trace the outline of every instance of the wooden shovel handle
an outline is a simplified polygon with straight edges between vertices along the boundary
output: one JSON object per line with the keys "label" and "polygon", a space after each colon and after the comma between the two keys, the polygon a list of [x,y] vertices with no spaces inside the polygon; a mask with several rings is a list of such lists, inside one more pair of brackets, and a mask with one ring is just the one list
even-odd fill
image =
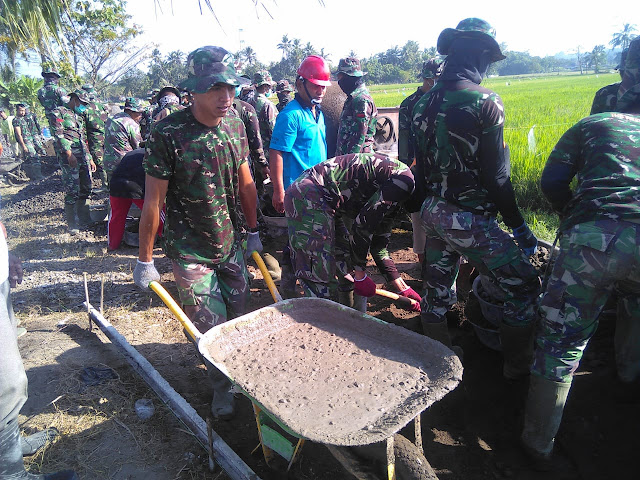
{"label": "wooden shovel handle", "polygon": [[418,303],[417,301],[389,291],[381,289],[376,289],[376,294],[393,300],[402,306],[413,307]]}

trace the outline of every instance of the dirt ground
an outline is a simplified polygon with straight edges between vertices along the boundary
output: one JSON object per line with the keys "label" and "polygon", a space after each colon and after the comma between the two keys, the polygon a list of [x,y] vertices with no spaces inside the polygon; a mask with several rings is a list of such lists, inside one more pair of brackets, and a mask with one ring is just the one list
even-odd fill
{"label": "dirt ground", "polygon": [[[23,259],[25,281],[13,291],[14,309],[28,333],[18,340],[29,380],[29,398],[19,417],[25,434],[55,425],[63,436],[44,451],[25,460],[31,472],[47,472],[73,467],[83,479],[228,479],[224,472],[208,472],[207,453],[135,373],[96,326],[90,331],[84,300],[83,276],[86,272],[91,303],[99,309],[102,280],[104,284],[103,315],[144,355],[173,387],[206,419],[211,397],[204,368],[178,322],[156,296],[139,291],[131,281],[138,249],[123,245],[117,252],[107,252],[105,223],[73,237],[67,233],[62,214],[62,184],[53,162],[45,165],[46,180],[17,187],[2,187],[2,217],[8,231],[10,248]],[[498,479],[617,479],[638,478],[633,456],[637,453],[640,406],[621,397],[616,384],[612,345],[615,317],[603,317],[598,331],[587,350],[570,395],[557,443],[565,460],[561,470],[542,474],[530,470],[517,445],[525,385],[506,385],[501,376],[501,354],[481,344],[464,314],[464,295],[448,317],[454,343],[464,348],[464,377],[459,387],[422,414],[424,453],[441,480]],[[259,442],[250,402],[241,396],[235,420],[214,422],[213,428],[262,479],[289,478],[303,480],[352,478],[321,444],[307,443],[288,476],[277,464],[273,470],[267,466],[259,451],[251,453]],[[420,291],[420,272],[410,247],[411,233],[399,228],[392,238],[392,255],[408,284]],[[398,309],[382,297],[369,302],[369,314],[420,333],[419,316]],[[258,271],[252,285],[252,310],[272,302]],[[176,297],[170,265],[158,247],[154,255],[165,287]],[[152,398],[156,412],[148,421],[138,419],[133,404],[140,398]],[[412,440],[412,425],[401,432]],[[381,285],[383,278],[374,274],[374,279]]]}

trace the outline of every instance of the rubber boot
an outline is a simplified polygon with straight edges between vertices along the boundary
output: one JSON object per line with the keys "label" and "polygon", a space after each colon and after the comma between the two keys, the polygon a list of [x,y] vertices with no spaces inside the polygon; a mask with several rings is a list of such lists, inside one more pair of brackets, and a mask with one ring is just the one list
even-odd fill
{"label": "rubber boot", "polygon": [[85,198],[77,199],[76,206],[77,214],[79,222],[79,228],[84,229],[90,227],[93,223],[90,212],[90,203],[89,199]]}
{"label": "rubber boot", "polygon": [[27,472],[24,467],[22,449],[19,431],[18,419],[16,418],[8,422],[5,428],[0,431],[0,480],[15,480],[19,479],[26,480],[79,480],[78,476],[71,470],[63,471],[51,474],[39,475],[34,475]]}
{"label": "rubber boot", "polygon": [[421,321],[424,335],[429,337],[442,343],[453,351],[460,359],[462,362],[463,355],[463,351],[461,347],[452,345],[446,318],[437,323],[434,323],[425,321],[424,317],[421,317]]}
{"label": "rubber boot", "polygon": [[76,219],[76,204],[70,204],[64,203],[64,211],[65,217],[68,227],[68,232],[71,234],[75,234],[79,233],[79,231]]}
{"label": "rubber boot", "polygon": [[353,308],[363,313],[366,313],[367,311],[368,302],[368,298],[355,294],[354,295],[354,306]]}
{"label": "rubber boot", "polygon": [[264,262],[271,277],[274,282],[280,281],[281,277],[281,270],[280,265],[276,258],[271,255],[271,254],[267,252],[263,252],[262,255]]}
{"label": "rubber boot", "polygon": [[349,290],[345,287],[339,286],[338,289],[338,302],[342,305],[346,306],[350,308],[354,308],[354,292],[352,286]]}
{"label": "rubber boot", "polygon": [[29,175],[32,180],[37,181],[41,180],[45,177],[42,175],[41,166],[40,164],[34,165],[36,164],[32,164],[31,167],[31,174]]}
{"label": "rubber boot", "polygon": [[280,288],[283,299],[297,298],[296,285],[296,279],[290,266],[288,265],[281,265],[281,273]]}
{"label": "rubber boot", "polygon": [[207,367],[208,374],[213,390],[213,399],[211,405],[211,412],[214,418],[224,420],[228,420],[234,417],[236,412],[234,395],[231,391],[232,383],[223,373],[207,361],[205,363]]}
{"label": "rubber boot", "polygon": [[529,375],[531,366],[533,359],[533,344],[534,322],[525,326],[511,326],[502,322],[500,326],[500,332],[501,342],[503,349],[503,376],[509,380],[516,380]]}
{"label": "rubber boot", "polygon": [[555,382],[538,375],[531,375],[530,384],[525,412],[524,426],[521,438],[523,449],[533,462],[533,466],[538,470],[544,471],[552,469],[551,457],[555,437],[559,428],[564,408],[571,383],[565,383]]}

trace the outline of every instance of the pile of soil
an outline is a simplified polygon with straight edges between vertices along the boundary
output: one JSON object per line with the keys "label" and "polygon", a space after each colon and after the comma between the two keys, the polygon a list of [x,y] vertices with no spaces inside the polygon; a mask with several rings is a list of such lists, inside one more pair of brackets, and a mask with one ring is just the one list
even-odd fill
{"label": "pile of soil", "polygon": [[[61,431],[63,437],[42,453],[25,460],[32,472],[48,472],[73,467],[83,479],[153,479],[158,480],[227,479],[223,472],[209,472],[206,452],[168,411],[96,328],[90,331],[85,306],[84,273],[91,303],[99,307],[102,292],[105,317],[205,419],[208,414],[212,395],[202,361],[175,318],[154,294],[138,290],[131,281],[138,250],[125,246],[114,252],[107,252],[105,223],[71,237],[63,221],[63,197],[61,180],[54,164],[45,166],[46,180],[19,187],[2,187],[2,218],[7,228],[10,249],[24,260],[25,280],[12,293],[14,309],[28,333],[18,340],[29,381],[29,398],[20,415],[21,427],[27,434],[53,425]],[[573,384],[557,440],[558,450],[568,459],[563,470],[541,474],[533,471],[517,446],[526,387],[506,384],[502,377],[502,355],[480,344],[465,315],[465,292],[459,288],[459,302],[448,315],[453,342],[464,349],[464,368],[462,384],[422,413],[422,433],[425,455],[441,480],[612,478],[633,478],[640,408],[621,392],[616,381],[613,342],[615,318],[604,316],[587,349]],[[322,444],[307,442],[287,475],[278,461],[268,467],[257,447],[258,436],[250,400],[238,397],[238,415],[231,421],[213,421],[213,428],[262,479],[345,480],[352,478]],[[411,248],[411,232],[397,228],[391,238],[391,254],[403,278],[416,290],[421,291],[420,269]],[[399,309],[386,298],[378,297],[369,300],[370,315],[420,333],[419,315]],[[256,277],[252,283],[250,310],[271,304],[270,296],[257,268],[250,266]],[[153,252],[163,285],[177,299],[170,263],[158,248]],[[116,376],[88,386],[80,375],[86,367],[111,368]],[[135,401],[141,398],[153,398],[156,413],[146,422],[135,416]],[[368,267],[378,285],[385,282],[372,264]],[[414,427],[409,425],[400,432],[412,440]]]}

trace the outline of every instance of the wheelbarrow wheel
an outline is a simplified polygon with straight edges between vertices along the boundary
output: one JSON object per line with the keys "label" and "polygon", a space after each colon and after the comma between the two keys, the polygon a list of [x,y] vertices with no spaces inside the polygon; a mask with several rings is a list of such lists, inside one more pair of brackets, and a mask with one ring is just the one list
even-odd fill
{"label": "wheelbarrow wheel", "polygon": [[[328,446],[329,452],[358,480],[387,480],[386,465],[386,441],[363,446],[351,447],[344,447]],[[404,436],[397,434],[394,438],[395,470],[397,480],[439,480],[421,450]]]}

